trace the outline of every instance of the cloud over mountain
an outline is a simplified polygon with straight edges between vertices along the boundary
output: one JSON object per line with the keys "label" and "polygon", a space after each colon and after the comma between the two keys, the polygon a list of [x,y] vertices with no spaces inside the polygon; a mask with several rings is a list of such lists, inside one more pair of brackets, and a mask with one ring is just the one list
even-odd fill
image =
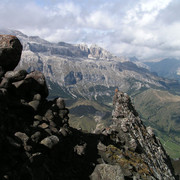
{"label": "cloud over mountain", "polygon": [[157,58],[171,56],[180,56],[180,33],[179,35],[180,25],[179,11],[180,3],[178,0],[125,0],[116,0],[112,1],[102,0],[97,1],[93,0],[81,1],[83,0],[72,0],[68,1],[64,0],[60,1],[54,0],[29,0],[25,1],[19,0],[2,0],[0,6],[0,22],[2,28],[8,28],[20,30],[26,34],[31,35],[38,35],[50,41],[64,41],[72,43],[79,43],[84,42],[88,44],[95,43],[119,55],[136,56],[141,59]]}

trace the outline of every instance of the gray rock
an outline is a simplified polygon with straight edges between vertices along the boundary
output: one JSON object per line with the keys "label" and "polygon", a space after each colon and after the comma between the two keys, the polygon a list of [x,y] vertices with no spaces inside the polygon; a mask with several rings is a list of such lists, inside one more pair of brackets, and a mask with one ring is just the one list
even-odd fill
{"label": "gray rock", "polygon": [[54,119],[54,117],[53,113],[51,109],[48,109],[44,116],[44,117],[50,121]]}
{"label": "gray rock", "polygon": [[58,145],[59,139],[57,136],[53,135],[51,136],[49,136],[43,139],[40,143],[41,144],[49,148],[50,149],[52,149],[57,143]]}
{"label": "gray rock", "polygon": [[136,140],[132,138],[129,142],[129,147],[128,147],[131,151],[135,151],[137,147],[137,145]]}
{"label": "gray rock", "polygon": [[150,136],[153,137],[154,135],[154,133],[151,127],[150,126],[146,128],[147,131]]}
{"label": "gray rock", "polygon": [[82,145],[76,145],[74,148],[74,152],[79,155],[84,155],[85,153],[86,148],[87,144],[85,143]]}
{"label": "gray rock", "polygon": [[39,127],[43,129],[45,129],[49,127],[50,126],[46,123],[43,123],[38,126]]}
{"label": "gray rock", "polygon": [[24,133],[20,132],[16,132],[14,135],[18,138],[25,144],[26,144],[29,139],[29,137]]}
{"label": "gray rock", "polygon": [[27,75],[25,79],[26,79],[26,80],[31,78],[35,80],[36,84],[34,83],[33,82],[34,86],[33,87],[37,92],[45,97],[49,96],[48,95],[48,89],[46,83],[45,77],[44,76],[41,72],[37,71],[34,71],[28,74]]}
{"label": "gray rock", "polygon": [[67,136],[68,134],[68,129],[63,127],[61,127],[59,131],[59,134],[60,132],[63,136]]}
{"label": "gray rock", "polygon": [[3,88],[0,88],[0,98],[2,96],[6,96],[8,94],[7,89]]}
{"label": "gray rock", "polygon": [[3,176],[4,180],[9,180],[9,176],[7,175],[5,175]]}
{"label": "gray rock", "polygon": [[35,115],[34,118],[35,119],[39,121],[43,120],[42,119],[42,116],[38,115]]}
{"label": "gray rock", "polygon": [[68,115],[69,111],[68,109],[64,109],[59,111],[59,116],[63,119]]}
{"label": "gray rock", "polygon": [[59,132],[58,129],[52,126],[50,126],[50,130],[55,133],[58,133]]}
{"label": "gray rock", "polygon": [[109,52],[102,48],[97,46],[98,45],[92,45],[90,48],[90,54],[88,56],[89,58],[104,59],[111,59],[113,55]]}
{"label": "gray rock", "polygon": [[35,100],[40,101],[41,99],[41,95],[39,94],[35,94],[33,98],[33,100]]}
{"label": "gray rock", "polygon": [[37,127],[40,123],[40,121],[34,121],[33,123],[33,127]]}
{"label": "gray rock", "polygon": [[0,66],[4,69],[2,70],[9,71],[14,70],[15,68],[18,64],[20,60],[22,50],[22,46],[20,42],[15,36],[9,35],[0,35]]}
{"label": "gray rock", "polygon": [[32,146],[26,145],[25,143],[24,148],[26,152],[28,152],[32,150]]}
{"label": "gray rock", "polygon": [[121,166],[115,165],[104,164],[100,164],[98,165],[97,165],[90,177],[90,180],[124,180],[124,178],[122,170],[120,167]]}
{"label": "gray rock", "polygon": [[32,141],[37,142],[35,143],[39,142],[41,135],[42,134],[38,131],[31,136]]}
{"label": "gray rock", "polygon": [[12,83],[16,88],[18,88],[23,84],[25,83],[25,80],[20,80],[22,81],[19,81]]}
{"label": "gray rock", "polygon": [[14,82],[22,80],[26,77],[27,73],[27,71],[25,70],[18,70],[14,71],[9,71],[5,73],[4,77],[8,79],[9,80],[11,81],[9,82]]}
{"label": "gray rock", "polygon": [[99,142],[97,146],[97,149],[101,151],[106,151],[107,149],[107,148],[103,143]]}
{"label": "gray rock", "polygon": [[30,101],[28,104],[36,111],[38,110],[40,103],[38,100],[32,100],[34,101]]}
{"label": "gray rock", "polygon": [[58,109],[64,109],[65,108],[65,104],[64,99],[60,98],[59,97],[56,101],[56,105],[60,108]]}

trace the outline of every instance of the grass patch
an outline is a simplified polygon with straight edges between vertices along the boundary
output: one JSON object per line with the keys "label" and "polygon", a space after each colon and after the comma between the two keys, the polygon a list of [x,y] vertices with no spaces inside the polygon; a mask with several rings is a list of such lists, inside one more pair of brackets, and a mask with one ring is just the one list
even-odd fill
{"label": "grass patch", "polygon": [[180,143],[179,143],[175,141],[174,140],[173,138],[169,136],[164,133],[160,132],[161,131],[156,130],[156,133],[160,140],[167,153],[171,158],[175,159],[180,157]]}

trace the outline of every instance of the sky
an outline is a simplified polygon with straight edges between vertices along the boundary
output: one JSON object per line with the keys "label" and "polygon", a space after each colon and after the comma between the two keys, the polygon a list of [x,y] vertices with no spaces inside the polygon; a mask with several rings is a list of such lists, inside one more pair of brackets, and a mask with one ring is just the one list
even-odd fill
{"label": "sky", "polygon": [[29,36],[38,36],[51,42],[58,42],[62,41],[70,43],[77,43],[96,44],[108,50],[115,55],[124,56],[135,56],[140,60],[149,60],[170,57],[180,57],[180,0],[0,0],[0,28],[5,28],[19,30]]}

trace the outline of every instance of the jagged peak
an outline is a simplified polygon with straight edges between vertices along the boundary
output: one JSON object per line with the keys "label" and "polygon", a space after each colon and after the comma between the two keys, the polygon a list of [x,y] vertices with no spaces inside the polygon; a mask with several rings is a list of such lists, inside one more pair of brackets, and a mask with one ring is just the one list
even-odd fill
{"label": "jagged peak", "polygon": [[94,44],[90,46],[89,51],[90,49],[90,55],[89,53],[88,58],[99,59],[111,59],[113,56],[110,52],[95,44]]}

